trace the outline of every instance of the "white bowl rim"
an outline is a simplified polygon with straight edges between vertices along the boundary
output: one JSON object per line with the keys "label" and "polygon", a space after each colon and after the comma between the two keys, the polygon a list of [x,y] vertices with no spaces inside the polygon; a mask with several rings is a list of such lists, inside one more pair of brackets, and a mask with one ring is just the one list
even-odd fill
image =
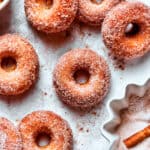
{"label": "white bowl rim", "polygon": [[10,0],[2,0],[4,1],[0,3],[0,11],[4,8],[6,7]]}
{"label": "white bowl rim", "polygon": [[[132,94],[136,94],[136,95],[141,97],[144,96],[145,93],[148,88],[150,88],[150,79],[146,81],[144,85],[129,84],[126,88],[125,96],[124,97],[120,99],[116,99],[109,102],[107,106],[107,108],[109,115],[109,119],[105,121],[101,128],[102,133],[105,138],[109,141],[110,145],[110,150],[115,150],[115,144],[116,146],[119,138],[120,137],[116,135],[111,133],[110,129],[108,129],[108,126],[112,129],[116,126],[120,124],[120,118],[119,114],[117,114],[115,109],[113,108],[113,104],[118,103],[120,104],[118,109],[117,112],[121,112],[119,111],[128,107],[128,96],[130,96]],[[134,88],[136,90],[132,91],[134,90],[130,90]]]}

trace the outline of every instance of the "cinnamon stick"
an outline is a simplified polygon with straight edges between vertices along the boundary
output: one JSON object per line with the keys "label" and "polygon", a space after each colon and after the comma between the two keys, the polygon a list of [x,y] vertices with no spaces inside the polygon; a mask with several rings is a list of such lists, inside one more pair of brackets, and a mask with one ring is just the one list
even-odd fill
{"label": "cinnamon stick", "polygon": [[136,133],[128,138],[124,140],[124,142],[127,148],[130,148],[135,146],[147,138],[150,137],[150,125],[148,126],[142,130]]}

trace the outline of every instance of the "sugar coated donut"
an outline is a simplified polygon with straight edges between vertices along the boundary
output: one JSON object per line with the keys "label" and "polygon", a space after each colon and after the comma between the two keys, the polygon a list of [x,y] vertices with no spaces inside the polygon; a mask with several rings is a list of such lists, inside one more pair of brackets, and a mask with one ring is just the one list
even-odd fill
{"label": "sugar coated donut", "polygon": [[22,142],[21,138],[20,133],[14,126],[11,122],[4,118],[0,118],[0,150],[22,150]]}
{"label": "sugar coated donut", "polygon": [[23,38],[18,35],[12,34],[8,34],[0,37],[0,94],[5,95],[17,95],[22,93],[29,89],[29,88],[35,81],[37,77],[38,71],[38,58],[33,48],[26,39]]}
{"label": "sugar coated donut", "polygon": [[36,29],[42,31],[46,33],[54,33],[66,30],[71,24],[73,21],[76,15],[78,3],[78,0],[25,0],[25,11],[28,19]]}
{"label": "sugar coated donut", "polygon": [[79,0],[79,4],[78,15],[79,20],[90,25],[98,26],[101,25],[102,22],[105,16],[110,9],[121,1],[122,0],[99,0],[101,1],[97,0]]}
{"label": "sugar coated donut", "polygon": [[[71,150],[72,148],[72,132],[67,122],[57,115],[52,112],[46,111],[37,111],[28,115],[24,118],[23,119],[20,124],[19,127],[20,132],[21,132],[23,144],[23,150],[32,150]],[[38,145],[38,143],[37,141],[42,135],[49,136],[49,141],[46,145],[42,146]]]}
{"label": "sugar coated donut", "polygon": [[103,58],[93,51],[89,49],[76,49],[68,52],[62,56],[58,62],[58,63],[55,68],[53,76],[53,80],[56,91],[61,100],[65,103],[74,108],[82,110],[88,110],[95,106],[96,105],[102,100],[103,100],[107,93],[109,88],[110,82],[110,74],[108,66],[106,62]]}
{"label": "sugar coated donut", "polygon": [[142,56],[147,52],[150,50],[150,8],[139,2],[122,2],[114,8],[109,12],[104,20],[102,28],[102,32],[104,41],[106,45],[116,57],[126,60],[127,60],[135,58]]}

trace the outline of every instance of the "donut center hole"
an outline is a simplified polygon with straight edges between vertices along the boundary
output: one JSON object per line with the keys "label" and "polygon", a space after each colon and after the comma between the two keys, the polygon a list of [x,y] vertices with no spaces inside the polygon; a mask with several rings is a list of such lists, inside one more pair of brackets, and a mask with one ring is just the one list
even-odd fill
{"label": "donut center hole", "polygon": [[126,27],[125,32],[126,36],[133,36],[139,33],[140,29],[140,26],[138,24],[134,23],[129,23]]}
{"label": "donut center hole", "polygon": [[1,64],[1,68],[6,71],[9,72],[10,72],[16,69],[17,65],[17,64],[16,60],[12,57],[6,57],[2,58]]}
{"label": "donut center hole", "polygon": [[42,1],[44,8],[50,9],[51,8],[53,4],[53,0],[39,0]]}
{"label": "donut center hole", "polygon": [[92,3],[96,4],[100,4],[103,0],[91,0]]}
{"label": "donut center hole", "polygon": [[73,75],[75,81],[76,81],[77,84],[85,84],[89,81],[90,75],[88,71],[86,70],[80,69],[82,70],[78,70],[74,73],[74,77]]}
{"label": "donut center hole", "polygon": [[40,147],[44,147],[49,145],[50,143],[51,138],[50,135],[44,132],[40,133],[36,136],[36,144]]}

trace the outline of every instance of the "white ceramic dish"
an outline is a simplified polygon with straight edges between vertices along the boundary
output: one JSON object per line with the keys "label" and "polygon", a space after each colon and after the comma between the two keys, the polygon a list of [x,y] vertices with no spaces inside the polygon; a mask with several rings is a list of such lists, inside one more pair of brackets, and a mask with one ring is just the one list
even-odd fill
{"label": "white ceramic dish", "polygon": [[117,126],[121,123],[120,112],[122,110],[126,108],[128,108],[129,102],[128,104],[129,96],[131,95],[135,95],[140,97],[144,96],[144,95],[148,88],[150,88],[150,80],[149,80],[144,84],[146,85],[139,85],[131,84],[127,86],[126,91],[124,98],[115,100],[112,100],[109,104],[108,102],[107,108],[109,112],[110,115],[109,118],[104,124],[102,128],[102,132],[106,138],[110,141],[110,150],[119,150],[117,149],[118,145],[118,142],[120,138],[118,135],[114,134],[114,132]]}
{"label": "white ceramic dish", "polygon": [[0,2],[0,11],[6,7],[10,0],[2,0],[4,1]]}

